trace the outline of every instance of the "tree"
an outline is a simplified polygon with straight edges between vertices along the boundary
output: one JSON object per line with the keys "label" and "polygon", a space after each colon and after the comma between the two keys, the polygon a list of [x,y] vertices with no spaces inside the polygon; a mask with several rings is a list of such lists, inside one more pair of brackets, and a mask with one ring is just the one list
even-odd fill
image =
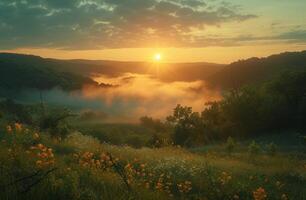
{"label": "tree", "polygon": [[173,115],[167,117],[167,121],[171,124],[172,124],[174,128],[173,137],[174,144],[186,146],[190,146],[195,143],[200,141],[195,140],[201,135],[202,131],[202,128],[204,125],[202,120],[198,112],[193,112],[191,107],[186,107],[188,106],[183,107],[179,103],[174,110]]}

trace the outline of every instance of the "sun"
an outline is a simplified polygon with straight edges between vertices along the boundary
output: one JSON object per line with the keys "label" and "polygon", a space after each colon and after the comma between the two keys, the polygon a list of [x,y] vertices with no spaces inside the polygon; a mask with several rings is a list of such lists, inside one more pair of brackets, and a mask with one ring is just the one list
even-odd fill
{"label": "sun", "polygon": [[153,61],[159,62],[157,61],[161,61],[162,57],[163,56],[159,53],[156,53],[153,58],[155,60]]}

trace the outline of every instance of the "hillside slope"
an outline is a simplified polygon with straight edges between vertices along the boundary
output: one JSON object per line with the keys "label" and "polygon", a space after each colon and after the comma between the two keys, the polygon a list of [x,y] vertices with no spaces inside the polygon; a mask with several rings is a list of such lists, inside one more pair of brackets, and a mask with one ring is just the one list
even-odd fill
{"label": "hillside slope", "polygon": [[282,72],[287,70],[290,71],[301,71],[306,70],[306,50],[301,52],[288,52],[270,56],[265,58],[251,58],[246,60],[242,60],[232,63],[216,73],[209,77],[208,80],[212,85],[221,87],[222,88],[229,88],[238,87],[242,86],[246,84],[255,84],[272,78]]}
{"label": "hillside slope", "polygon": [[73,90],[81,88],[85,84],[98,84],[89,78],[84,76],[68,72],[64,72],[56,69],[55,67],[55,63],[49,61],[37,56],[33,56],[12,54],[0,53],[0,88],[9,89],[23,89],[27,88],[38,89],[51,89],[55,87],[61,88],[65,90]]}

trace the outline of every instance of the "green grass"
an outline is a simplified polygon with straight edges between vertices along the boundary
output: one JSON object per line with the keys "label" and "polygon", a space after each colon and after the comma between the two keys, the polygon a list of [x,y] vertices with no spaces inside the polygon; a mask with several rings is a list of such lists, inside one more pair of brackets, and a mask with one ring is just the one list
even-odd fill
{"label": "green grass", "polygon": [[136,124],[109,124],[93,122],[84,122],[76,121],[72,123],[76,129],[87,135],[93,136],[98,139],[102,142],[104,142],[116,145],[126,144],[134,147],[139,148],[147,145],[147,143],[151,138],[154,133],[154,131]]}

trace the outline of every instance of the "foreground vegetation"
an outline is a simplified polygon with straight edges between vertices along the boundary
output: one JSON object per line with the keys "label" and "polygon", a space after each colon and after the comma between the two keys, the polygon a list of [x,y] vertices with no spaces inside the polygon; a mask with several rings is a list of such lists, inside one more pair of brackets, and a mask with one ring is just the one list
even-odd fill
{"label": "foreground vegetation", "polygon": [[160,148],[147,148],[135,149],[128,146],[117,146],[101,143],[98,139],[75,132],[70,134],[64,139],[53,138],[47,133],[36,130],[18,123],[10,123],[2,122],[1,127],[1,142],[0,153],[1,169],[0,173],[1,179],[1,199],[215,199],[253,199],[257,200],[272,199],[295,199],[299,200],[306,199],[306,162],[302,146],[299,153],[292,154],[271,148],[260,146],[259,143],[253,142],[249,145],[235,143],[234,139],[229,139],[227,143],[204,148],[200,148],[187,150],[176,146],[171,146]]}

